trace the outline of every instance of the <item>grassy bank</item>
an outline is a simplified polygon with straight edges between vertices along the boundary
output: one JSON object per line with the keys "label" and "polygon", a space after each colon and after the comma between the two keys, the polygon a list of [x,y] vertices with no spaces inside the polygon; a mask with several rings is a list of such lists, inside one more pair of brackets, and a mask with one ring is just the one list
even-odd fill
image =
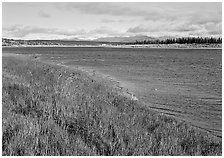
{"label": "grassy bank", "polygon": [[144,155],[222,155],[222,144],[221,140],[216,140],[205,133],[200,132],[182,121],[178,121],[163,115],[157,114],[140,105],[136,102],[119,95],[115,90],[107,86],[92,79],[92,78],[77,70],[69,70],[65,68],[54,65],[45,64],[32,60],[24,60],[8,56],[3,56],[2,110],[3,122],[2,133],[2,155],[68,155]]}

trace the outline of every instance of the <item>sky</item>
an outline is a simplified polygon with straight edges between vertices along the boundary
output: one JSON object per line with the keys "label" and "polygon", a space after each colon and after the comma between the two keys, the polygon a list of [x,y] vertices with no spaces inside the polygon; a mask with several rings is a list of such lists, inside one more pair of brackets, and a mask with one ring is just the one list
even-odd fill
{"label": "sky", "polygon": [[189,36],[196,36],[208,37],[212,36],[217,37],[221,37],[222,31],[222,6],[221,2],[192,2],[188,3],[160,2],[118,2],[114,3],[110,2],[66,2],[31,2],[27,3],[23,2],[2,2],[2,34],[3,38],[25,39],[75,39],[90,40],[105,37],[128,37],[132,36],[145,35],[153,37],[172,36],[178,37]]}

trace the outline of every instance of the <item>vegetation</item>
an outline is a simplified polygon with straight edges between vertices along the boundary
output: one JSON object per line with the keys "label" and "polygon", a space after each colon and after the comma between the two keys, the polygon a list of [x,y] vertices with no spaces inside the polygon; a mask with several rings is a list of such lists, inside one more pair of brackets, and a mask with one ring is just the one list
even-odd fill
{"label": "vegetation", "polygon": [[93,46],[105,44],[110,45],[115,45],[122,44],[122,42],[109,42],[91,41],[87,41],[67,40],[28,40],[16,39],[18,40],[12,39],[2,38],[2,46],[68,46],[87,45],[91,45]]}
{"label": "vegetation", "polygon": [[22,40],[20,39],[16,40],[12,39],[2,38],[2,46],[71,46],[84,45],[99,46],[103,45],[103,46],[107,45],[112,46],[121,45],[140,44],[217,44],[215,45],[223,43],[222,42],[222,38],[204,37],[206,38],[198,37],[184,37],[180,38],[171,38],[165,39],[159,40],[161,39],[141,40],[137,40],[134,42],[110,42],[90,41],[79,41],[73,40],[75,41],[63,40]]}
{"label": "vegetation", "polygon": [[69,70],[65,68],[54,65],[42,63],[34,60],[26,60],[8,56],[3,56],[3,66],[2,105],[2,154],[10,156],[29,155],[29,156],[64,155],[143,155],[222,155],[222,140],[217,140],[205,133],[201,132],[182,121],[178,121],[172,118],[152,112],[138,103],[122,96],[118,95],[115,90],[94,80],[88,76],[77,70]]}
{"label": "vegetation", "polygon": [[206,38],[199,37],[195,38],[197,37],[184,37],[180,38],[173,38],[162,40],[151,40],[137,41],[131,44],[175,44],[173,43],[182,44],[221,44],[222,42],[222,38],[204,37]]}

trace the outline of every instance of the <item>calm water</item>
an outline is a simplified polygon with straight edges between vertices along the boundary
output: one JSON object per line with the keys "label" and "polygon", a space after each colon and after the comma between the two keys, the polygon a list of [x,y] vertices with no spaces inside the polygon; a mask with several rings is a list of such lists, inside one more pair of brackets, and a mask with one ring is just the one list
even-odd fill
{"label": "calm water", "polygon": [[102,73],[115,77],[123,87],[125,87],[136,95],[138,99],[152,109],[187,121],[193,125],[211,132],[215,135],[221,136],[222,122],[222,50],[207,50],[185,49],[152,49],[146,48],[142,49],[124,48],[57,48],[53,47],[51,48],[3,48],[3,52],[23,54],[36,54],[41,60],[50,61],[67,65],[75,65],[87,69],[93,69]]}

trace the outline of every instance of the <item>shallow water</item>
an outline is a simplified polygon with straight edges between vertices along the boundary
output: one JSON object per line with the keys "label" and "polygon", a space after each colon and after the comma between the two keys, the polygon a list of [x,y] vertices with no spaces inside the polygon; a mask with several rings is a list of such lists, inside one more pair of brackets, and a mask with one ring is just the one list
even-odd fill
{"label": "shallow water", "polygon": [[121,86],[126,88],[131,92],[135,94],[138,99],[152,109],[177,118],[185,120],[193,125],[205,130],[209,131],[215,135],[221,137],[222,121],[222,50],[196,49],[152,49],[146,48],[142,49],[124,48],[54,48],[3,48],[3,53],[7,52],[19,54],[31,54],[42,60],[54,62],[69,66],[79,66],[87,70],[95,70],[106,75],[112,76],[118,80]]}

